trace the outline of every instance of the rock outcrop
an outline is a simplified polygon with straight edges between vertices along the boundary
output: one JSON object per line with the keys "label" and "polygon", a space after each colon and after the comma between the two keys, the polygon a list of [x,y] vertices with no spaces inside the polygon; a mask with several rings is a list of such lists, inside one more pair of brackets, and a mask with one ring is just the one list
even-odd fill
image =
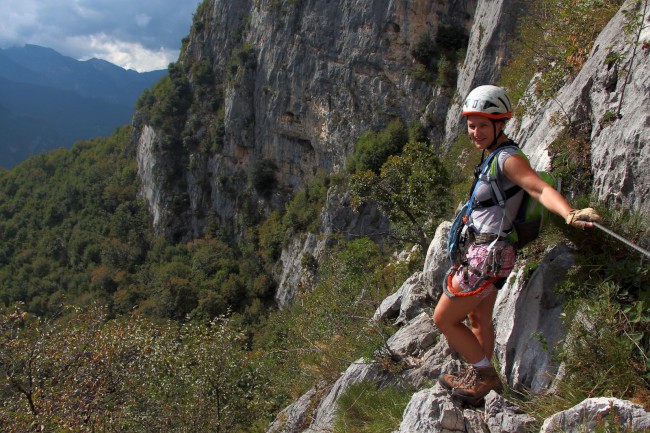
{"label": "rock outcrop", "polygon": [[643,432],[650,431],[650,414],[640,406],[631,402],[618,399],[601,397],[588,399],[577,405],[565,411],[556,414],[545,420],[540,433],[551,433],[593,431],[613,429],[626,432]]}
{"label": "rock outcrop", "polygon": [[[380,387],[390,385],[415,390],[405,410],[398,433],[437,432],[479,433],[530,432],[536,421],[512,402],[493,392],[486,397],[484,407],[469,409],[450,397],[449,393],[436,382],[441,372],[455,372],[461,365],[459,357],[437,330],[431,318],[432,311],[439,294],[427,290],[426,272],[446,268],[446,239],[450,224],[444,222],[437,231],[427,255],[425,272],[415,273],[393,294],[386,299],[376,311],[373,320],[391,319],[402,326],[387,340],[387,348],[393,358],[401,360],[407,368],[395,374],[383,370],[380,364],[361,359],[351,365],[332,386],[324,392],[308,428],[300,429],[290,420],[305,419],[312,411],[306,401],[313,403],[314,390],[309,391],[297,402],[285,410],[275,421],[269,433],[329,432],[332,428],[338,399],[350,385],[368,380]],[[529,275],[525,275],[524,266],[514,270],[509,277],[509,282],[498,295],[494,316],[497,339],[496,351],[502,377],[512,389],[527,389],[539,393],[548,391],[557,372],[548,351],[566,334],[559,316],[564,300],[553,294],[553,289],[573,265],[571,249],[563,244],[548,251],[539,266]],[[650,423],[650,414],[640,406],[618,399],[600,398],[587,400],[573,408],[555,415],[546,420],[541,432],[591,431],[599,422],[601,426],[615,425],[623,431],[644,431]]]}
{"label": "rock outcrop", "polygon": [[551,359],[552,354],[557,352],[557,345],[564,337],[566,333],[562,325],[561,316],[564,298],[554,293],[554,289],[564,278],[574,263],[573,254],[567,246],[560,244],[547,252],[543,260],[529,277],[524,275],[524,268],[520,269],[498,296],[494,311],[496,326],[496,351],[503,373],[508,379],[509,385],[514,389],[529,389],[536,393],[544,392],[549,386],[556,372]]}
{"label": "rock outcrop", "polygon": [[[571,117],[572,123],[581,125],[581,131],[590,142],[591,169],[593,173],[593,188],[596,198],[607,203],[637,210],[646,214],[650,214],[650,156],[646,131],[650,123],[650,50],[635,45],[630,34],[624,30],[627,18],[623,11],[632,10],[638,14],[636,3],[628,0],[602,31],[596,40],[586,62],[576,77],[559,91],[556,97],[538,110],[536,115],[522,118],[520,122],[512,122],[511,133],[538,169],[550,168],[551,162],[546,148],[566,129],[562,122],[557,122],[557,114]],[[646,25],[641,34],[641,41],[650,39],[650,28]],[[617,62],[612,59],[619,56],[624,60]],[[645,22],[649,19],[650,11],[646,11]]]}

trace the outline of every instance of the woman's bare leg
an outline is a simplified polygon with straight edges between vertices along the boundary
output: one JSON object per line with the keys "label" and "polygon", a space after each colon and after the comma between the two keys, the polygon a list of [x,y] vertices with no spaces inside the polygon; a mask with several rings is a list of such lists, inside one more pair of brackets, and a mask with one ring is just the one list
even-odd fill
{"label": "woman's bare leg", "polygon": [[[452,347],[469,363],[477,363],[485,357],[491,358],[494,345],[494,332],[492,324],[492,310],[496,297],[496,292],[484,298],[476,296],[458,297],[451,298],[444,294],[440,298],[433,315],[433,319],[437,327],[445,336]],[[462,322],[470,315],[471,330]],[[455,290],[459,290],[457,280],[451,279]]]}
{"label": "woman's bare leg", "polygon": [[493,310],[497,295],[497,292],[493,290],[475,309],[468,314],[469,321],[472,332],[475,336],[483,349],[484,353],[488,360],[492,358],[494,350],[495,340],[495,332],[493,322]]}

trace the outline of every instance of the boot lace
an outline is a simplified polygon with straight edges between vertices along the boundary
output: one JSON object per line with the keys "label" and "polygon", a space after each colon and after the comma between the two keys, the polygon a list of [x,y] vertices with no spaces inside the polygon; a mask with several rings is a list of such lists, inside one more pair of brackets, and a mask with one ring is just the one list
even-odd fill
{"label": "boot lace", "polygon": [[466,372],[464,376],[460,379],[459,387],[465,387],[470,388],[474,386],[480,377],[478,370],[473,367],[469,367]]}

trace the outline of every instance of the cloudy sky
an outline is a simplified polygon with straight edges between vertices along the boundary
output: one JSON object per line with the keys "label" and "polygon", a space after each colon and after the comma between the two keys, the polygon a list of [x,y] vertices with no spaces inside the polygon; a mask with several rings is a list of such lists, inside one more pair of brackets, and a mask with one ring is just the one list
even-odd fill
{"label": "cloudy sky", "polygon": [[80,60],[84,60],[94,57],[106,60],[122,67],[142,72],[157,69],[165,69],[169,63],[177,60],[182,38],[188,35],[194,13],[201,0],[0,0],[0,48],[33,44],[51,48],[64,55]]}

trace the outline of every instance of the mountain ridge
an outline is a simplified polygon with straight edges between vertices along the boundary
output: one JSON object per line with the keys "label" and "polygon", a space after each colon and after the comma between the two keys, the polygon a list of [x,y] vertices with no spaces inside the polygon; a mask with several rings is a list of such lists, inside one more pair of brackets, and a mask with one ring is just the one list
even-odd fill
{"label": "mountain ridge", "polygon": [[164,70],[141,73],[131,70],[127,70],[100,59],[81,61],[65,56],[52,49],[35,45],[27,45],[23,47],[14,47],[0,50],[0,104],[4,108],[3,121],[8,132],[0,138],[0,148],[5,150],[0,158],[0,166],[10,168],[34,153],[51,150],[58,147],[70,147],[75,141],[109,135],[115,128],[130,123],[136,101],[144,89],[149,88],[168,72]]}

